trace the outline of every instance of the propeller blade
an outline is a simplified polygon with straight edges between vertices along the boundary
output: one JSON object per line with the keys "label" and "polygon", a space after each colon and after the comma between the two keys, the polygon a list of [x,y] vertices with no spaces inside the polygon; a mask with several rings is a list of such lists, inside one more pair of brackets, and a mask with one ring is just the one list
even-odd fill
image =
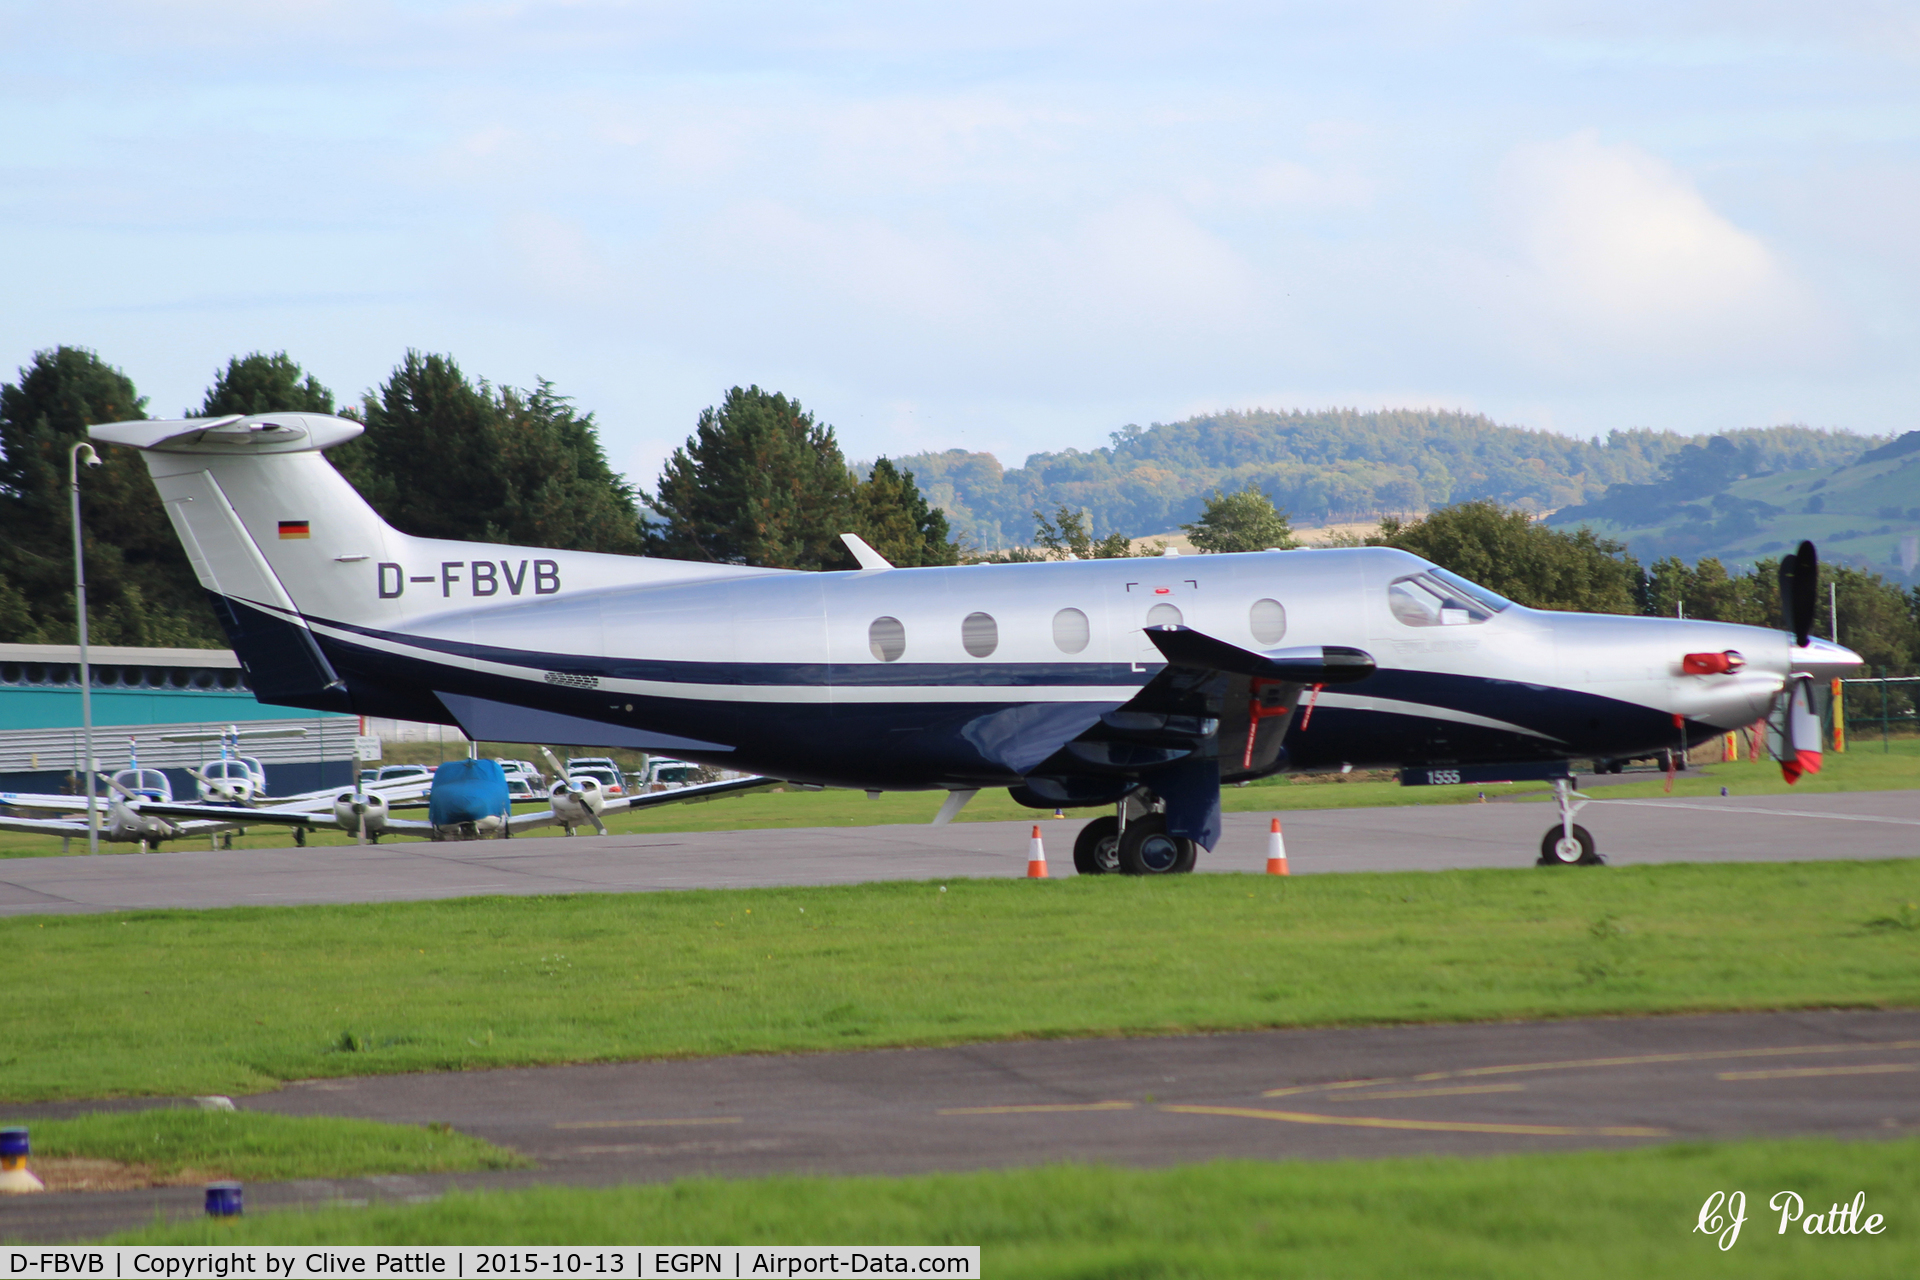
{"label": "propeller blade", "polygon": [[1781,558],[1779,575],[1783,627],[1792,632],[1797,646],[1806,647],[1811,633],[1818,604],[1818,561],[1814,545],[1809,541],[1803,541],[1795,553]]}

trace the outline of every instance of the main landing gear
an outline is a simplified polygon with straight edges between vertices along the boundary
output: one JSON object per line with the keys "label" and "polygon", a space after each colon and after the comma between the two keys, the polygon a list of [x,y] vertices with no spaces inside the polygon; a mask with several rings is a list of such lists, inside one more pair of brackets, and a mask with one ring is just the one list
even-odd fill
{"label": "main landing gear", "polygon": [[1571,779],[1559,778],[1553,780],[1556,799],[1560,812],[1560,820],[1543,835],[1538,866],[1600,865],[1605,861],[1597,852],[1592,835],[1587,829],[1573,822],[1572,817],[1591,799],[1573,789]]}
{"label": "main landing gear", "polygon": [[1116,814],[1095,819],[1084,826],[1075,841],[1074,860],[1076,872],[1083,875],[1113,874],[1140,875],[1182,874],[1192,872],[1197,862],[1198,846],[1191,840],[1169,834],[1164,813],[1153,811],[1132,796],[1116,805]]}

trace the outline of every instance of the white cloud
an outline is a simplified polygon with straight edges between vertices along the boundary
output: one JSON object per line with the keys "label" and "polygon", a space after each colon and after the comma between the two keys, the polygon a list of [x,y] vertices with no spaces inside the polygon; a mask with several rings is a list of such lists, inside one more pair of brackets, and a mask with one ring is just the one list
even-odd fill
{"label": "white cloud", "polygon": [[1510,239],[1506,269],[1513,333],[1540,352],[1579,362],[1582,347],[1659,366],[1700,361],[1718,367],[1817,362],[1829,355],[1830,342],[1811,297],[1766,242],[1717,211],[1685,175],[1646,151],[1628,144],[1605,144],[1590,130],[1559,141],[1518,146],[1507,155],[1496,188],[1497,210]]}

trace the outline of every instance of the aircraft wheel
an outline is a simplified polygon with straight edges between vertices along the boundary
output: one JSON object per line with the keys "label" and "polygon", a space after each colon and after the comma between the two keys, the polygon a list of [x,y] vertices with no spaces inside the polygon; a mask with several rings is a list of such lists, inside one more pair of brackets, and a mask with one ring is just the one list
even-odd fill
{"label": "aircraft wheel", "polygon": [[1081,830],[1075,840],[1073,858],[1076,873],[1083,875],[1113,874],[1120,870],[1118,852],[1119,827],[1117,817],[1108,815],[1089,822]]}
{"label": "aircraft wheel", "polygon": [[1156,875],[1179,874],[1192,871],[1197,860],[1197,850],[1192,841],[1168,834],[1163,814],[1146,814],[1129,822],[1117,848],[1119,871],[1129,875]]}
{"label": "aircraft wheel", "polygon": [[1572,826],[1572,839],[1566,837],[1560,824],[1556,824],[1543,835],[1538,866],[1600,865],[1605,860],[1596,852],[1594,839],[1585,827],[1576,824]]}

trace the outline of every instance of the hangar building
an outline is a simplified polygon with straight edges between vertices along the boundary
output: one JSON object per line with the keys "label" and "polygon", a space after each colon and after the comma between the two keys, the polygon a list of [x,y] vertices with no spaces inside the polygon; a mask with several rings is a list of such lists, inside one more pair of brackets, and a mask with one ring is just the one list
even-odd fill
{"label": "hangar building", "polygon": [[[305,736],[245,741],[241,752],[263,762],[272,793],[284,794],[339,785],[352,780],[358,720],[353,716],[263,705],[255,700],[237,657],[229,650],[89,646],[95,760],[106,773],[126,766],[131,742],[143,766],[166,770],[178,795],[192,796],[194,783],[185,770],[219,756],[218,743],[167,743],[163,734],[215,731],[233,724],[242,730],[302,728]],[[0,644],[0,790],[47,793],[81,789],[82,725],[78,646]]]}

